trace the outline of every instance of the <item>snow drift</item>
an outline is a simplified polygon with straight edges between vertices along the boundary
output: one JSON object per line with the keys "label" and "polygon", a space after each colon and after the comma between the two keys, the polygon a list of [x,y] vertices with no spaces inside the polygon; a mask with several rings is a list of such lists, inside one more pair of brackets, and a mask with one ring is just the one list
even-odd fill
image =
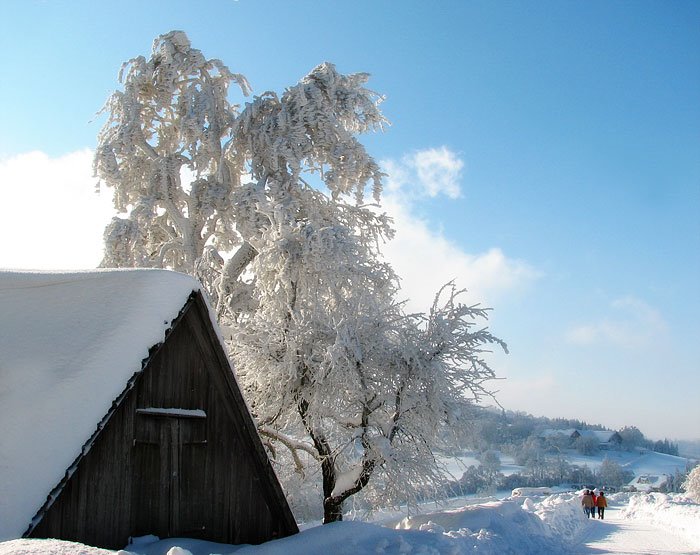
{"label": "snow drift", "polygon": [[[460,509],[437,511],[405,518],[394,522],[386,521],[384,525],[354,521],[348,521],[310,528],[296,535],[257,546],[230,546],[186,539],[157,540],[153,537],[147,537],[117,553],[121,555],[208,555],[212,554],[261,555],[344,555],[417,553],[424,555],[509,554],[525,555],[558,554],[589,551],[580,545],[580,539],[586,532],[604,523],[586,519],[581,509],[579,494],[571,492],[552,495],[545,498],[512,498],[499,501],[483,499]],[[700,506],[682,497],[659,494],[625,494],[610,495],[611,506],[627,506],[618,514],[627,519],[642,519],[675,534],[684,536],[695,551],[700,552],[700,536],[696,530],[700,517]],[[54,540],[14,540],[0,544],[0,555],[60,555],[79,553],[86,555],[104,555],[115,552]]]}

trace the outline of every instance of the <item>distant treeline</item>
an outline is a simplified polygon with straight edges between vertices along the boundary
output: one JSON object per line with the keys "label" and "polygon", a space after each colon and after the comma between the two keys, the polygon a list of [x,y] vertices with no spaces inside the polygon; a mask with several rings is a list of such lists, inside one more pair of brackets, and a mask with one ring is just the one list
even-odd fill
{"label": "distant treeline", "polygon": [[660,440],[653,442],[653,446],[649,446],[649,450],[650,449],[657,452],[662,453],[678,456],[679,454],[679,447],[677,443],[670,442],[667,438],[662,441]]}
{"label": "distant treeline", "polygon": [[[473,429],[473,448],[478,451],[484,451],[490,449],[496,449],[508,452],[510,447],[520,446],[530,438],[540,438],[545,430],[564,430],[571,429],[582,430],[605,431],[609,429],[600,424],[592,424],[578,419],[552,418],[541,416],[534,416],[524,412],[503,410],[494,408],[481,408],[476,411]],[[640,447],[662,453],[679,456],[679,445],[667,439],[655,441],[646,438],[636,426],[626,426],[617,431],[621,439],[620,448],[630,450]],[[590,450],[591,445],[585,446],[580,442],[580,447]]]}

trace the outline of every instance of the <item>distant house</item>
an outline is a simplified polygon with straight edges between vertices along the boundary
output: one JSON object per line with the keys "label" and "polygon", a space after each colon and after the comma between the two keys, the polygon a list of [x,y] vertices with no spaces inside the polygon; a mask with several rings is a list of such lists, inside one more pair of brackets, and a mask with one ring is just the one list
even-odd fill
{"label": "distant house", "polygon": [[600,449],[608,449],[612,447],[616,447],[620,445],[622,441],[622,439],[618,432],[606,430],[605,431],[595,430],[577,430],[578,437],[589,437],[596,440]]}
{"label": "distant house", "polygon": [[225,543],[258,543],[296,533],[298,528],[256,430],[222,346],[217,327],[196,281],[181,274],[156,269],[55,274],[0,272],[0,524],[0,540],[20,537],[65,539],[112,549],[124,547],[130,537],[152,534],[162,537],[190,537]]}
{"label": "distant house", "polygon": [[659,474],[644,474],[636,476],[632,479],[624,489],[627,491],[654,492],[664,491],[667,486],[673,482],[673,476],[668,474],[661,473]]}
{"label": "distant house", "polygon": [[588,437],[592,438],[597,442],[600,449],[608,449],[614,446],[619,446],[622,441],[621,437],[617,432],[613,431],[585,430],[571,429],[545,429],[538,436],[544,441],[566,440],[573,442],[581,437]]}

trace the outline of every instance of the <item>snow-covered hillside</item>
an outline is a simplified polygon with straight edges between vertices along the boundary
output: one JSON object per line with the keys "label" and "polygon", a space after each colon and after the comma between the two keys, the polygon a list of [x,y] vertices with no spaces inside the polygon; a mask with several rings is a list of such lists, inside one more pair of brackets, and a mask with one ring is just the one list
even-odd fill
{"label": "snow-covered hillside", "polygon": [[[148,537],[118,553],[122,555],[202,555],[235,553],[239,555],[344,555],[418,553],[429,555],[448,554],[547,554],[638,553],[700,553],[700,505],[692,503],[682,497],[662,494],[615,494],[610,497],[610,507],[605,520],[587,520],[581,510],[579,493],[564,493],[545,497],[510,498],[503,500],[487,499],[453,510],[439,510],[397,520],[372,523],[349,521],[308,528],[297,535],[258,546],[232,546],[182,539],[158,540]],[[76,554],[105,555],[115,552],[54,540],[15,540],[0,543],[0,555]]]}
{"label": "snow-covered hillside", "polygon": [[673,475],[676,471],[683,472],[691,461],[686,458],[647,450],[621,451],[611,450],[607,451],[600,451],[594,455],[590,456],[581,455],[574,452],[567,453],[567,459],[571,464],[586,465],[593,470],[597,470],[606,458],[619,464],[624,468],[633,472],[636,476],[646,474],[664,474]]}
{"label": "snow-covered hillside", "polygon": [[[642,449],[632,451],[616,450],[601,450],[592,455],[582,455],[573,449],[561,450],[562,455],[571,465],[586,466],[594,472],[598,470],[605,459],[615,462],[625,469],[630,471],[637,477],[645,475],[656,476],[666,475],[671,477],[677,472],[684,473],[688,467],[693,465],[694,461],[685,457],[675,456]],[[451,476],[459,478],[468,466],[480,466],[479,461],[475,454],[466,453],[454,459],[444,459],[445,468]],[[518,465],[513,457],[498,452],[501,463],[500,472],[506,476],[516,473],[521,473],[525,471],[525,467]]]}

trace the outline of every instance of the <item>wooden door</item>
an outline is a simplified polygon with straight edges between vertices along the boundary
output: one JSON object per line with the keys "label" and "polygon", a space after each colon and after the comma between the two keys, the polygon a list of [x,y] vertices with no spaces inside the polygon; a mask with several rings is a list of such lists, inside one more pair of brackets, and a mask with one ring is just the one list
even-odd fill
{"label": "wooden door", "polygon": [[203,537],[206,533],[207,512],[205,499],[206,465],[206,418],[201,411],[176,411],[172,409],[138,409],[135,420],[132,475],[133,479],[132,512],[133,534],[137,536],[151,534],[161,537]]}

